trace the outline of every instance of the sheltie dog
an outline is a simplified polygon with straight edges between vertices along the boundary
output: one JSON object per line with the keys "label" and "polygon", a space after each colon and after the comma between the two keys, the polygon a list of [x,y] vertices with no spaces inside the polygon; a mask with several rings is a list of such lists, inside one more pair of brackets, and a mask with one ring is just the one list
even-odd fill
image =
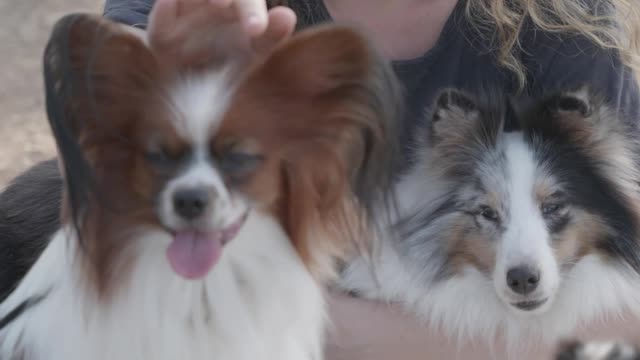
{"label": "sheltie dog", "polygon": [[567,341],[561,343],[555,357],[555,360],[640,360],[640,348],[629,343],[616,341],[589,341],[585,342],[577,341]]}
{"label": "sheltie dog", "polygon": [[33,267],[0,308],[0,358],[4,360],[244,359],[321,360],[326,320],[322,283],[331,276],[334,261],[375,230],[374,208],[390,193],[396,134],[395,121],[402,107],[393,72],[359,33],[349,28],[328,25],[300,32],[239,72],[232,62],[211,58],[209,62],[183,68],[156,55],[142,38],[119,25],[89,14],[67,15],[56,24],[44,53],[44,69],[49,121],[57,143],[64,182],[61,225]]}
{"label": "sheltie dog", "polygon": [[632,124],[586,87],[575,91],[562,91],[536,99],[508,97],[494,90],[475,97],[455,90],[441,92],[430,112],[430,123],[420,135],[422,141],[416,152],[416,164],[397,185],[399,213],[375,255],[353,258],[344,269],[338,286],[359,296],[399,303],[451,337],[473,341],[483,339],[493,344],[500,338],[510,352],[535,344],[554,346],[582,324],[618,316],[626,312],[640,313],[640,175],[638,171],[638,138]]}

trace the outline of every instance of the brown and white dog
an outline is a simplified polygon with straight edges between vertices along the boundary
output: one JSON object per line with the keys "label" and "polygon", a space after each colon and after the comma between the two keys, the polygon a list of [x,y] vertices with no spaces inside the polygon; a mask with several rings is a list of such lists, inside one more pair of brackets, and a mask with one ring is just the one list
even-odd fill
{"label": "brown and white dog", "polygon": [[376,203],[389,194],[396,137],[395,122],[401,103],[393,74],[364,38],[351,29],[331,26],[302,31],[240,71],[231,62],[213,58],[196,66],[180,66],[156,55],[140,37],[111,22],[91,15],[75,14],[64,17],[56,24],[44,55],[47,110],[60,155],[65,182],[62,226],[16,290],[0,306],[0,358],[21,360],[178,359],[263,359],[282,360],[321,359],[326,321],[322,282],[331,274],[334,261],[369,231]]}

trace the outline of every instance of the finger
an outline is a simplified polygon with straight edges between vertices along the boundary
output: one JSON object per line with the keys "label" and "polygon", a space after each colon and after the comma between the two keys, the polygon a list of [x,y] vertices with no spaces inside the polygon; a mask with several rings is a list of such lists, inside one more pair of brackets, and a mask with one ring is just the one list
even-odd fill
{"label": "finger", "polygon": [[155,43],[160,42],[171,33],[174,26],[177,20],[178,14],[178,4],[176,0],[157,0],[151,12],[148,28],[149,36],[149,40],[152,45]]}
{"label": "finger", "polygon": [[264,33],[252,41],[252,47],[257,53],[268,51],[290,36],[294,32],[296,21],[296,15],[290,8],[284,7],[275,7],[268,12],[268,26]]}
{"label": "finger", "polygon": [[[232,7],[223,8],[219,8],[210,4],[207,0],[160,0],[163,2],[172,2],[169,4],[161,4],[164,6],[158,8],[158,19],[149,29],[152,48],[157,51],[163,52],[168,50],[180,48],[182,43],[192,38],[198,38],[198,33],[220,27],[235,19],[235,12]],[[170,16],[163,13],[170,12]]]}
{"label": "finger", "polygon": [[232,0],[209,0],[209,3],[215,6],[220,7],[228,7],[232,4]]}
{"label": "finger", "polygon": [[179,18],[192,14],[201,10],[208,6],[207,0],[178,0],[178,6],[177,13]]}
{"label": "finger", "polygon": [[266,0],[236,0],[235,7],[240,21],[248,35],[253,36],[257,36],[261,34],[266,30],[268,22],[268,17],[266,4]]}
{"label": "finger", "polygon": [[[185,43],[192,42],[198,42],[199,39],[203,34],[215,31],[215,27],[211,24],[211,11],[208,9],[203,9],[203,11],[196,12],[192,12],[186,15],[182,16],[172,29],[170,37],[167,35],[167,41],[170,46],[178,48],[182,47]],[[219,26],[223,26],[221,23]]]}
{"label": "finger", "polygon": [[170,57],[174,57],[181,52],[184,45],[189,36],[194,37],[193,31],[204,25],[208,18],[206,12],[200,12],[191,14],[186,16],[182,16],[174,22],[170,24],[172,26],[168,29],[159,27],[164,25],[158,21],[155,28],[149,30],[149,42],[152,49],[156,52]]}
{"label": "finger", "polygon": [[[211,18],[215,10],[209,8],[202,11],[192,13],[181,18],[174,28],[171,34],[172,38],[167,42],[167,46],[164,48],[167,55],[172,56],[174,60],[182,64],[202,63],[211,62],[215,58],[222,60],[227,56],[231,56],[236,48],[243,48],[248,51],[249,47],[248,40],[239,27],[235,21],[225,21],[221,19],[220,23],[211,24]],[[242,38],[245,38],[247,43],[243,46]]]}

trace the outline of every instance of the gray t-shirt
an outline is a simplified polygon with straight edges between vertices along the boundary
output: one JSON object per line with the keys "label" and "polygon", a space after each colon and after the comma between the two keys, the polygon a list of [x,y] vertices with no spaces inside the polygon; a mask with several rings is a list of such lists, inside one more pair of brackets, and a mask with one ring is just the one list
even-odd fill
{"label": "gray t-shirt", "polygon": [[[515,75],[497,65],[494,48],[489,40],[479,34],[466,20],[463,13],[465,0],[460,0],[445,25],[435,47],[418,58],[393,62],[395,72],[405,87],[408,112],[404,124],[405,144],[410,147],[413,133],[426,122],[425,111],[432,103],[437,93],[444,88],[455,88],[472,93],[488,88],[501,89],[508,93],[516,92],[518,85]],[[623,65],[617,52],[600,48],[583,36],[551,33],[543,31],[529,22],[521,33],[522,50],[519,57],[527,70],[527,86],[524,93],[534,97],[556,90],[568,90],[586,85],[599,92],[631,121],[636,121],[640,112],[640,94],[631,69]],[[105,16],[116,21],[143,28],[147,25],[147,18],[154,0],[106,0]],[[322,0],[293,0],[288,3],[298,15],[298,29],[332,20]]]}

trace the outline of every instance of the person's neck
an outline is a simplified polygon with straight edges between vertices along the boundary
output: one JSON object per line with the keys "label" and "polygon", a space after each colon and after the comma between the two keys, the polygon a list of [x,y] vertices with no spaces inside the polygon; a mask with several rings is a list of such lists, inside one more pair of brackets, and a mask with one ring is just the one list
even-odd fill
{"label": "person's neck", "polygon": [[335,21],[345,23],[351,23],[360,27],[369,34],[380,51],[392,60],[401,60],[419,57],[432,48],[436,43],[444,26],[452,12],[458,0],[323,0],[330,14]]}

